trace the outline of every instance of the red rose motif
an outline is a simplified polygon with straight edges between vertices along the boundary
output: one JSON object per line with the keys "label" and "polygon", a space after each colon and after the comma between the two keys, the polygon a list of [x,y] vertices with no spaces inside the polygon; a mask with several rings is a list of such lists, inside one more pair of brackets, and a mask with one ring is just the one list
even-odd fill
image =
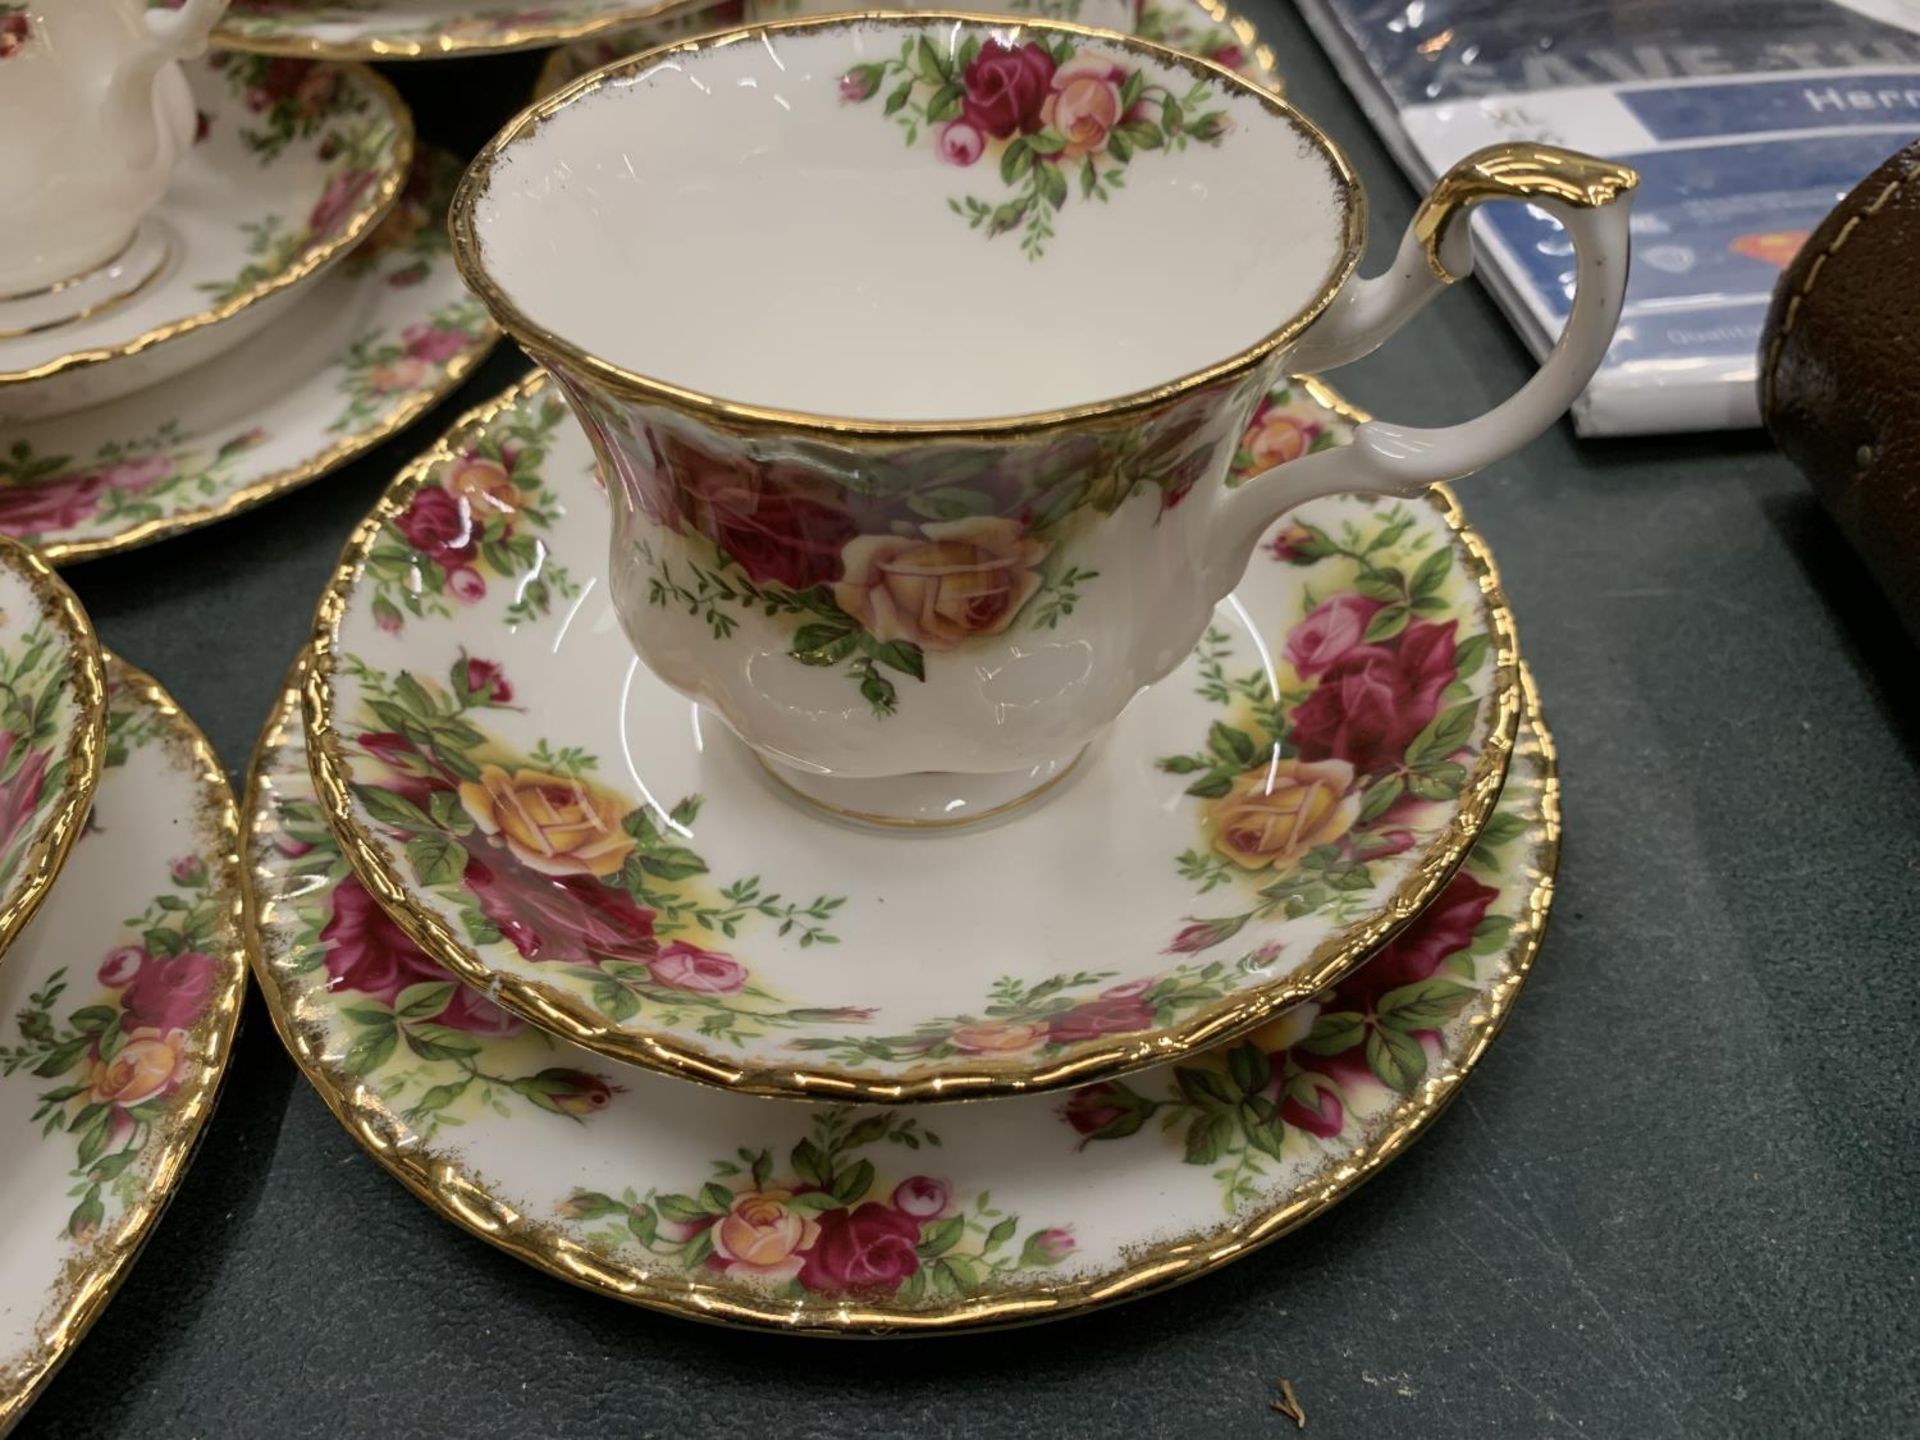
{"label": "red rose motif", "polygon": [[1051,1044],[1070,1044],[1091,1040],[1106,1034],[1131,1032],[1150,1028],[1153,1023],[1153,1007],[1140,996],[1095,997],[1049,1018],[1048,1037]]}
{"label": "red rose motif", "polygon": [[1111,1082],[1098,1082],[1072,1091],[1061,1111],[1063,1118],[1078,1133],[1085,1136],[1094,1136],[1128,1117],[1134,1109],[1123,1102],[1120,1090]]}
{"label": "red rose motif", "polygon": [[996,139],[1008,139],[1017,131],[1031,132],[1040,128],[1040,112],[1049,94],[1056,67],[1051,54],[1039,43],[1030,41],[1012,48],[997,40],[988,40],[964,72],[964,116],[975,128]]}
{"label": "red rose motif", "polygon": [[869,1201],[851,1209],[828,1210],[819,1217],[819,1237],[807,1254],[797,1279],[805,1289],[825,1293],[864,1291],[891,1292],[918,1270],[919,1221],[889,1206]]}
{"label": "red rose motif", "polygon": [[514,692],[505,676],[503,667],[499,663],[470,657],[465,663],[465,684],[470,695],[484,696],[490,703],[504,705],[511,702]]}
{"label": "red rose motif", "polygon": [[858,530],[831,483],[790,467],[765,467],[713,458],[668,436],[662,444],[675,483],[679,505],[691,526],[742,567],[752,581],[777,583],[799,591],[840,577],[840,552]]}
{"label": "red rose motif", "polygon": [[1311,1081],[1303,1089],[1311,1089],[1311,1096],[1306,1098],[1289,1092],[1279,1107],[1279,1112],[1285,1124],[1321,1138],[1337,1137],[1344,1127],[1344,1107],[1336,1087],[1327,1082]]}
{"label": "red rose motif", "polygon": [[0,531],[16,536],[34,536],[76,526],[92,516],[109,489],[137,494],[173,474],[173,459],[164,455],[149,455],[126,459],[96,471],[74,472],[26,485],[0,488]]}
{"label": "red rose motif", "polygon": [[473,555],[477,544],[469,508],[446,489],[429,485],[416,491],[406,510],[391,522],[412,548],[447,568],[459,566]]}
{"label": "red rose motif", "polygon": [[462,352],[468,343],[467,337],[458,330],[427,325],[413,325],[405,328],[401,336],[407,356],[435,365],[442,365]]}
{"label": "red rose motif", "polygon": [[476,855],[470,856],[463,883],[475,894],[483,912],[528,961],[595,965],[609,959],[649,964],[661,953],[653,928],[654,912],[638,905],[626,894],[588,875],[547,876],[533,871],[506,856],[498,856],[498,869]]}
{"label": "red rose motif", "polygon": [[16,12],[0,16],[0,60],[9,58],[23,48],[31,36],[31,22],[25,13]]}
{"label": "red rose motif", "polygon": [[1370,1001],[1395,988],[1432,977],[1449,957],[1470,947],[1475,930],[1500,892],[1461,870],[1440,895],[1341,988],[1343,1009],[1348,1003],[1348,997]]}
{"label": "red rose motif", "polygon": [[1286,657],[1301,676],[1309,678],[1321,675],[1333,664],[1364,643],[1365,630],[1382,607],[1382,603],[1350,592],[1334,596],[1320,603],[1292,628],[1286,641]]}
{"label": "red rose motif", "polygon": [[368,170],[343,172],[332,179],[310,213],[308,227],[312,237],[317,240],[330,236],[351,214],[362,196],[374,184],[375,174]]}
{"label": "red rose motif", "polygon": [[1361,775],[1376,775],[1394,769],[1403,759],[1407,744],[1435,717],[1441,693],[1454,678],[1455,621],[1442,625],[1423,621],[1409,626],[1392,644],[1352,647],[1325,670],[1315,691],[1294,713],[1292,736],[1304,760],[1340,759],[1349,762]]}
{"label": "red rose motif", "polygon": [[[330,988],[353,990],[390,1005],[409,985],[447,981],[448,973],[423,953],[378,904],[356,876],[349,874],[335,887],[332,913],[321,933]],[[464,985],[459,985],[435,1022],[449,1027],[486,1035],[506,1035],[518,1032],[524,1024]]]}
{"label": "red rose motif", "polygon": [[652,977],[656,982],[676,989],[705,994],[732,994],[743,988],[748,977],[746,968],[731,957],[676,940],[662,949],[650,967]]}
{"label": "red rose motif", "polygon": [[[52,755],[48,749],[29,753],[15,777],[0,792],[0,860],[10,855],[18,839],[30,823],[40,801]],[[14,734],[0,735],[0,765],[10,760],[19,740]]]}
{"label": "red rose motif", "polygon": [[1296,523],[1283,526],[1268,543],[1267,548],[1276,560],[1293,564],[1309,563],[1318,557],[1318,551],[1314,544],[1314,534],[1304,526]]}
{"label": "red rose motif", "polygon": [[197,952],[186,952],[168,957],[150,956],[140,967],[122,994],[123,1028],[128,1031],[147,1029],[163,1032],[190,1029],[204,1007],[212,989],[216,967],[213,957]]}

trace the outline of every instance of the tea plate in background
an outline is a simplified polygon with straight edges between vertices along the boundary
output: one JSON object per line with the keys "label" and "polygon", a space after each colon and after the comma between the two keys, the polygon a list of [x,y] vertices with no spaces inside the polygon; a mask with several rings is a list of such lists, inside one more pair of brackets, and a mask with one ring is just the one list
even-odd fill
{"label": "tea plate in background", "polygon": [[313,795],[290,692],[262,738],[248,803],[250,858],[263,931],[256,972],[282,1038],[308,1078],[356,1140],[429,1206],[477,1236],[557,1277],[614,1298],[695,1318],[807,1333],[893,1335],[1038,1321],[1146,1293],[1206,1273],[1326,1211],[1400,1153],[1445,1106],[1508,1017],[1538,950],[1550,905],[1560,823],[1553,753],[1528,687],[1528,715],[1504,793],[1470,860],[1411,925],[1347,979],[1223,1050],[1069,1093],[976,1105],[877,1109],[772,1103],[676,1084],[554,1040],[449,979],[384,915],[341,854]]}
{"label": "tea plate in background", "polygon": [[200,130],[149,223],[170,237],[170,257],[153,279],[133,294],[83,319],[0,341],[0,423],[47,416],[114,399],[212,358],[283,314],[300,289],[364,238],[393,203],[405,179],[412,151],[411,117],[390,84],[367,68],[272,61],[256,56],[216,54],[185,66],[200,117]]}
{"label": "tea plate in background", "polygon": [[211,1111],[245,993],[248,941],[236,808],[218,762],[200,733],[155,683],[128,664],[109,658],[106,761],[90,822],[52,895],[0,968],[0,1214],[0,1433],[17,1421],[111,1299],[171,1197]]}
{"label": "tea plate in background", "polygon": [[555,45],[673,11],[688,0],[554,0],[544,5],[521,0],[234,0],[214,32],[215,44],[258,53],[346,60],[427,59],[498,52]]}
{"label": "tea plate in background", "polygon": [[[1444,490],[1419,503],[1336,498],[1305,507],[1271,537],[1191,658],[1135,702],[1052,796],[1003,826],[912,837],[844,827],[788,800],[725,727],[658,682],[631,654],[604,584],[609,523],[586,439],[541,377],[469,416],[398,480],[351,543],[317,617],[305,715],[315,774],[334,824],[367,884],[437,961],[544,1028],[613,1058],[748,1092],[893,1102],[969,1098],[1060,1086],[1156,1063],[1236,1035],[1336,982],[1440,891],[1493,807],[1519,714],[1513,631],[1489,561]],[[1259,406],[1240,445],[1247,472],[1345,440],[1351,422],[1297,384]],[[721,569],[662,575],[651,600],[705,616],[717,631],[758,602]],[[1074,576],[1056,576],[1014,621],[1045,640],[1049,610],[1074,604]]]}
{"label": "tea plate in background", "polygon": [[[1133,24],[1116,27],[1214,62],[1278,92],[1282,87],[1272,49],[1260,39],[1255,25],[1215,0],[1135,0]],[[743,0],[724,0],[556,48],[545,61],[536,84],[536,98],[545,96],[594,69],[630,55],[708,31],[729,28],[753,19],[776,18],[792,9],[776,0],[767,6],[751,6]],[[1081,14],[1078,5],[1045,1],[1039,4],[1000,3],[975,6],[979,13],[1031,14],[1092,24],[1111,24],[1107,15]]]}
{"label": "tea plate in background", "polygon": [[40,557],[22,547],[0,539],[0,972],[4,972],[8,948],[45,898],[85,820],[95,792],[106,744],[106,674],[91,623],[77,600]]}
{"label": "tea plate in background", "polygon": [[461,165],[444,151],[421,149],[400,199],[372,234],[284,317],[207,365],[118,401],[44,422],[0,425],[0,531],[32,544],[56,564],[125,550],[224,518],[326,474],[403,428],[452,390],[494,345],[499,332],[461,282],[450,260],[445,209]]}

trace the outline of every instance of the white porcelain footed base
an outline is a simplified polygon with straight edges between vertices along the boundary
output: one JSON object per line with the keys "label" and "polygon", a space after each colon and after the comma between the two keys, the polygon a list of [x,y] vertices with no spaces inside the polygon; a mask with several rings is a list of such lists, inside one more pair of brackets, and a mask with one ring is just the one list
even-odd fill
{"label": "white porcelain footed base", "polygon": [[981,774],[933,771],[886,777],[841,777],[804,770],[755,755],[779,789],[808,808],[837,822],[906,832],[947,832],[999,822],[1059,792],[1088,748],[1020,770]]}
{"label": "white porcelain footed base", "polygon": [[173,250],[172,231],[162,219],[143,220],[128,243],[98,267],[63,281],[14,295],[0,296],[0,340],[31,335],[100,315],[142,290],[164,269]]}

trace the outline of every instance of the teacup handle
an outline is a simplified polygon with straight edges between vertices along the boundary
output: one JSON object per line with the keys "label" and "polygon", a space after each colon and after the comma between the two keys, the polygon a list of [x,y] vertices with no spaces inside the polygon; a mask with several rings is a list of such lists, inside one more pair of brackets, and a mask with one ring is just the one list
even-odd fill
{"label": "teacup handle", "polygon": [[1474,260],[1466,214],[1486,200],[1516,200],[1536,205],[1557,219],[1573,239],[1577,284],[1564,333],[1533,377],[1506,401],[1474,419],[1444,428],[1418,428],[1369,419],[1357,428],[1349,445],[1302,456],[1244,482],[1229,494],[1223,507],[1220,552],[1235,584],[1260,538],[1275,520],[1301,504],[1327,494],[1359,492],[1416,496],[1435,483],[1463,478],[1522,447],[1555,422],[1589,381],[1608,349],[1624,300],[1629,245],[1628,208],[1639,176],[1628,166],[1543,144],[1509,143],[1482,149],[1453,166],[1422,203],[1388,271],[1348,285],[1327,313],[1312,325],[1287,360],[1301,374],[1331,369],[1371,353],[1444,287],[1471,274]]}

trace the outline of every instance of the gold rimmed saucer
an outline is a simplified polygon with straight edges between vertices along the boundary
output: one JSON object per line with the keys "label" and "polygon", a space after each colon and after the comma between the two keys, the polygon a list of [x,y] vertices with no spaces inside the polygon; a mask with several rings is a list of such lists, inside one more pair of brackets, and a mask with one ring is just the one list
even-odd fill
{"label": "gold rimmed saucer", "polygon": [[[539,377],[470,415],[403,476],[351,543],[318,614],[306,702],[312,765],[331,819],[368,886],[435,959],[547,1030],[612,1058],[738,1091],[895,1104],[1012,1095],[1117,1075],[1230,1039],[1335,983],[1439,894],[1488,818],[1505,772],[1520,705],[1512,624],[1490,557],[1443,489],[1416,503],[1315,501],[1273,536],[1193,657],[1128,710],[1076,783],[1010,826],[907,843],[803,814],[775,792],[752,759],[637,663],[607,609],[605,515],[589,445]],[[1266,456],[1343,444],[1354,417],[1315,381],[1280,386],[1255,413],[1243,449]],[[1337,650],[1375,678],[1308,703]],[[1410,622],[1363,638],[1394,586]],[[1296,845],[1282,813],[1293,805],[1324,816]],[[1323,760],[1296,758],[1276,737],[1311,730]],[[1351,703],[1412,707],[1354,717]]]}
{"label": "gold rimmed saucer", "polygon": [[107,675],[91,623],[75,596],[41,557],[22,545],[0,537],[0,968],[10,946],[44,901],[89,813],[107,746]]}
{"label": "gold rimmed saucer", "polygon": [[596,1294],[696,1320],[806,1335],[899,1337],[1032,1323],[1139,1297],[1214,1271],[1324,1214],[1401,1155],[1441,1114],[1510,1017],[1542,943],[1550,909],[1561,827],[1556,759],[1529,676],[1522,675],[1526,712],[1506,789],[1468,864],[1419,918],[1348,979],[1229,1046],[1061,1097],[1026,1096],[978,1106],[859,1109],[836,1104],[772,1105],[632,1070],[545,1036],[448,977],[387,918],[343,858],[314,793],[297,717],[297,674],[261,736],[246,805],[250,862],[262,928],[255,970],[282,1041],[342,1126],[396,1179],[442,1217],[532,1266]]}
{"label": "gold rimmed saucer", "polygon": [[214,1106],[245,995],[251,939],[236,807],[219,762],[204,737],[157,683],[128,663],[107,657],[107,756],[93,804],[100,822],[80,838],[53,894],[0,967],[0,1203],[7,1215],[0,1246],[0,1434],[16,1423],[115,1296],[178,1186]]}

